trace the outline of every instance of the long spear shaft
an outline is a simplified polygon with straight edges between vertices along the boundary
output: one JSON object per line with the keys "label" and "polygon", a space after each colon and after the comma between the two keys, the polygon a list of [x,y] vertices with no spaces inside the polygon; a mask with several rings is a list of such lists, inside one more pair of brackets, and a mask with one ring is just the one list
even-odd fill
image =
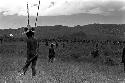
{"label": "long spear shaft", "polygon": [[39,10],[40,6],[40,0],[39,0],[38,9],[36,18],[35,22],[36,20],[35,25],[35,27],[37,27],[38,15]]}
{"label": "long spear shaft", "polygon": [[27,3],[27,7],[28,19],[28,26],[29,24],[29,12],[28,1]]}

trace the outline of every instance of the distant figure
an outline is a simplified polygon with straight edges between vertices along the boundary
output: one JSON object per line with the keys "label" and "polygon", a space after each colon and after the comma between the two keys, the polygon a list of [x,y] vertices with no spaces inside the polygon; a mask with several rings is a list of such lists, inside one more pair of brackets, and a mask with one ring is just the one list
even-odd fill
{"label": "distant figure", "polygon": [[58,42],[56,42],[56,49],[58,46]]}
{"label": "distant figure", "polygon": [[46,47],[47,46],[49,45],[47,40],[45,43]]}
{"label": "distant figure", "polygon": [[125,71],[125,47],[123,48],[122,57],[122,62],[120,63],[124,63],[124,73]]}
{"label": "distant figure", "polygon": [[23,68],[23,74],[24,76],[27,70],[28,70],[28,66],[32,63],[31,67],[32,69],[32,76],[35,76],[36,74],[35,65],[36,67],[36,62],[38,57],[37,52],[39,45],[38,47],[38,42],[37,41],[34,37],[34,32],[30,30],[26,33],[27,38],[28,38],[26,42],[27,42],[27,59],[24,67]]}
{"label": "distant figure", "polygon": [[3,42],[3,38],[0,38],[1,45]]}
{"label": "distant figure", "polygon": [[63,49],[65,47],[65,43],[62,43]]}
{"label": "distant figure", "polygon": [[94,50],[95,51],[91,51],[93,52],[91,53],[94,59],[95,58],[99,56],[98,44],[96,44],[96,46]]}
{"label": "distant figure", "polygon": [[48,59],[49,57],[49,62],[53,62],[53,61],[55,57],[54,45],[53,42],[50,46],[49,50],[49,54]]}

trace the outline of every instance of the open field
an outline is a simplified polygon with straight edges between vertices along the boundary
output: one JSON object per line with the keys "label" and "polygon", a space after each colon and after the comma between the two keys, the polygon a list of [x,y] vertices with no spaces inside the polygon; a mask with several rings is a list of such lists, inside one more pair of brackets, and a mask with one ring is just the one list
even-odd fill
{"label": "open field", "polygon": [[[31,71],[30,67],[29,69],[25,76],[19,76],[17,72],[20,68],[22,68],[25,62],[26,58],[26,44],[21,42],[13,43],[15,42],[7,43],[6,42],[1,45],[0,46],[0,83],[124,83],[125,75],[123,71],[123,65],[120,63],[121,59],[122,45],[105,45],[101,47],[100,46],[101,51],[100,53],[100,57],[93,59],[93,58],[90,54],[90,53],[94,47],[95,46],[90,43],[86,44],[87,43],[65,43],[65,47],[63,48],[61,43],[59,43],[59,47],[55,49],[56,51],[56,60],[53,62],[55,63],[48,63],[48,57],[47,59],[48,51],[48,47],[45,46],[41,41],[41,45],[39,54],[39,58],[38,60],[36,70],[37,68],[37,73],[36,77],[32,78],[31,75]],[[105,63],[107,58],[104,56],[105,52],[109,52],[106,54],[110,54],[109,55],[112,60],[113,58],[114,64],[110,64],[112,63],[107,64]],[[113,50],[113,55],[112,53]]]}

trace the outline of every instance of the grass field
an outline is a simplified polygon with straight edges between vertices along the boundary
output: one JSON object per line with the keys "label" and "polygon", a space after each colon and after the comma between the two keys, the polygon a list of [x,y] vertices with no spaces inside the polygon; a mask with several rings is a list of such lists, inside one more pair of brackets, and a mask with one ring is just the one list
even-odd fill
{"label": "grass field", "polygon": [[[101,54],[101,56],[95,59],[94,59],[90,56],[90,52],[93,48],[91,44],[87,44],[69,43],[65,46],[67,47],[61,48],[63,47],[59,45],[59,46],[56,50],[56,61],[55,59],[54,63],[48,63],[48,57],[47,59],[48,51],[48,47],[46,47],[42,42],[41,45],[39,55],[36,68],[37,69],[37,73],[36,77],[32,78],[31,75],[31,70],[30,66],[25,76],[19,76],[17,72],[20,68],[22,68],[25,62],[26,58],[26,44],[21,42],[16,42],[18,43],[4,43],[1,45],[0,46],[0,83],[125,83],[124,78],[125,80],[125,75],[123,71],[123,65],[121,64],[120,63],[121,58],[120,53],[112,58],[116,64],[112,66],[107,64],[104,64],[105,60],[105,58],[103,55],[104,53]],[[118,48],[121,52],[121,48],[116,47],[112,50],[118,50]],[[106,46],[107,45],[103,46],[106,47]],[[114,55],[109,55],[112,56]]]}

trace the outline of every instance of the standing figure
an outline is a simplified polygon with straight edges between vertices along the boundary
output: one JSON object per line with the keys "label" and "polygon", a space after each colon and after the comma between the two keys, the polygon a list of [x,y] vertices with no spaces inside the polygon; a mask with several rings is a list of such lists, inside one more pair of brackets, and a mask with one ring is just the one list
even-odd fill
{"label": "standing figure", "polygon": [[45,41],[45,45],[48,46],[48,44],[49,46],[48,41]]}
{"label": "standing figure", "polygon": [[34,37],[34,32],[31,30],[29,30],[26,34],[27,38],[28,38],[26,42],[27,42],[27,59],[24,67],[23,68],[23,75],[25,75],[26,71],[27,71],[30,64],[33,64],[31,65],[32,71],[32,76],[35,76],[36,74],[36,68],[35,70],[36,62],[38,57],[37,52],[39,45],[38,47],[38,42],[37,41]]}
{"label": "standing figure", "polygon": [[120,63],[124,63],[124,73],[125,71],[125,47],[123,48],[122,57],[122,62]]}
{"label": "standing figure", "polygon": [[56,49],[58,46],[58,42],[56,42]]}
{"label": "standing figure", "polygon": [[49,57],[49,62],[53,62],[53,61],[55,57],[54,45],[53,42],[50,46],[49,50],[49,54],[48,59]]}
{"label": "standing figure", "polygon": [[91,54],[92,54],[93,58],[95,58],[99,56],[98,44],[96,44],[96,46],[94,50]]}
{"label": "standing figure", "polygon": [[65,43],[63,41],[62,45],[64,49],[65,46]]}
{"label": "standing figure", "polygon": [[3,38],[1,36],[0,41],[2,45],[3,42]]}

